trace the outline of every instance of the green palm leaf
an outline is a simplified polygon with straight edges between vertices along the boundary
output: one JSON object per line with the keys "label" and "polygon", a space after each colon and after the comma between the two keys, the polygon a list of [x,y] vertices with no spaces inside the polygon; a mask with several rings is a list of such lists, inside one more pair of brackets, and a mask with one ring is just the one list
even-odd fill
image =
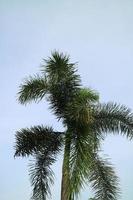
{"label": "green palm leaf", "polygon": [[93,155],[90,160],[90,161],[89,180],[95,193],[95,198],[98,200],[117,200],[119,196],[120,191],[118,185],[119,182],[117,177],[114,172],[112,165],[106,160],[108,159],[104,160],[102,159],[96,155]]}
{"label": "green palm leaf", "polygon": [[94,108],[94,118],[93,127],[97,132],[101,133],[101,135],[105,136],[105,133],[111,132],[117,134],[121,134],[125,136],[130,139],[132,139],[133,137],[133,115],[130,110],[126,107],[122,105],[119,105],[115,103],[109,103],[105,104],[100,104],[95,107]]}
{"label": "green palm leaf", "polygon": [[46,200],[47,197],[51,196],[51,192],[50,187],[54,182],[54,174],[51,168],[51,166],[55,161],[55,154],[53,155],[51,151],[48,151],[44,150],[46,151],[37,152],[34,156],[34,160],[32,160],[29,166],[30,168],[29,172],[30,174],[31,185],[33,186],[33,192],[32,199],[35,200]]}
{"label": "green palm leaf", "polygon": [[30,169],[31,183],[33,187],[33,194],[32,199],[37,200],[45,200],[48,195],[50,195],[50,186],[52,182],[53,184],[53,173],[51,169],[51,165],[55,162],[57,154],[59,153],[62,147],[63,143],[63,139],[62,132],[54,132],[52,128],[40,126],[35,126],[28,129],[23,129],[16,134],[16,149],[15,156],[24,156],[33,155],[34,159],[30,165]]}
{"label": "green palm leaf", "polygon": [[52,128],[50,127],[38,126],[34,126],[34,127],[23,129],[22,129],[16,133],[16,137],[15,152],[15,156],[27,156],[32,154],[42,149],[42,148],[49,149],[52,151],[55,151],[60,150],[61,147],[63,143],[63,133],[61,132],[54,132]]}
{"label": "green palm leaf", "polygon": [[38,76],[40,75],[36,75],[33,77],[30,76],[28,79],[25,79],[25,82],[21,85],[20,86],[18,94],[19,98],[18,99],[21,104],[26,104],[32,101],[35,101],[36,102],[41,100],[45,95],[48,91],[48,87],[46,78],[45,76],[43,77]]}
{"label": "green palm leaf", "polygon": [[[86,145],[88,145],[86,141],[79,136],[79,137],[76,138],[75,141],[72,142],[71,146],[71,150],[69,162],[70,170],[70,191],[69,191],[72,197],[72,200],[76,199],[74,198],[78,199],[78,196],[81,190],[85,185],[85,180],[88,173],[89,158],[88,156],[89,152],[87,152],[87,148],[85,147],[89,147]],[[83,152],[86,151],[86,153]]]}
{"label": "green palm leaf", "polygon": [[42,67],[42,72],[47,76],[47,80],[49,87],[50,98],[49,99],[51,105],[51,109],[53,110],[55,114],[59,119],[64,117],[65,110],[68,103],[70,103],[77,93],[78,89],[79,91],[80,83],[80,76],[76,74],[75,65],[75,63],[71,63],[70,60],[69,56],[66,55],[62,53],[59,53],[55,51],[56,52],[53,52],[51,57],[44,62],[47,63],[43,66]]}

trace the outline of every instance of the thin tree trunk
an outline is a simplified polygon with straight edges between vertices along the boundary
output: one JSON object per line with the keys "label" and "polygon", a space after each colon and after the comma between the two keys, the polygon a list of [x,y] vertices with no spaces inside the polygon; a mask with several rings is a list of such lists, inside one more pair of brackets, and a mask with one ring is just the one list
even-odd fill
{"label": "thin tree trunk", "polygon": [[71,200],[70,191],[69,193],[70,189],[70,184],[69,169],[69,164],[70,148],[70,143],[69,136],[67,137],[66,138],[64,152],[64,156],[62,170],[62,176],[61,191],[61,200]]}

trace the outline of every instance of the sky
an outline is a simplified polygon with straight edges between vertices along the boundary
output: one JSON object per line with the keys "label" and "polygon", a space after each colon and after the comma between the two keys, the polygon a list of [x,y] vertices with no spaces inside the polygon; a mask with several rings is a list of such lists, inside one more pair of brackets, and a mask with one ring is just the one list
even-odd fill
{"label": "sky", "polygon": [[[17,158],[13,159],[15,140],[15,134],[17,130],[23,128],[41,124],[53,126],[57,130],[62,130],[62,125],[55,118],[49,110],[47,103],[43,101],[38,104],[33,103],[24,107],[17,102],[17,93],[24,78],[39,72],[40,66],[43,62],[43,58],[47,58],[51,53],[55,49],[70,55],[72,61],[78,62],[78,71],[81,76],[83,84],[98,91],[100,95],[100,102],[106,102],[111,101],[120,103],[126,105],[133,110],[133,77],[133,16],[133,0],[69,0],[22,0],[0,0],[0,77],[1,94],[0,103],[0,170],[0,200],[28,200],[31,196],[31,188],[28,173],[28,159]],[[133,196],[133,192],[132,188],[133,182],[133,176],[132,172],[133,166],[133,141],[128,141],[125,137],[109,135],[106,139],[102,146],[103,154],[107,154],[110,158],[120,179],[120,185],[122,193],[120,200],[132,200]],[[55,174],[55,184],[52,188],[52,200],[60,200],[60,182],[62,158],[60,157],[58,161],[53,167]],[[80,196],[80,200],[87,200],[93,194],[87,187]]]}

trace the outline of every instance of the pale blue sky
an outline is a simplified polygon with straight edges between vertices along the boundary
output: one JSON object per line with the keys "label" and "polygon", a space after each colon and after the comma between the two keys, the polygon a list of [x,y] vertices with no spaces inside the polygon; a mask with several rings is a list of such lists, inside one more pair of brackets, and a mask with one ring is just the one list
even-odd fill
{"label": "pale blue sky", "polygon": [[[38,72],[42,59],[50,55],[50,52],[55,49],[69,53],[73,61],[78,61],[78,68],[82,78],[83,84],[100,91],[101,101],[106,102],[112,100],[126,105],[133,110],[133,56],[133,0],[69,0],[22,0],[0,0],[0,25],[1,29],[0,40],[0,65],[1,75],[0,82],[1,88],[0,111],[1,115],[0,132],[0,165],[0,200],[27,200],[30,198],[31,190],[28,173],[28,159],[13,159],[14,152],[13,148],[15,131],[23,127],[28,127],[32,125],[44,124],[51,125],[56,129],[60,129],[63,127],[55,119],[49,111],[47,105],[43,102],[37,105],[33,103],[26,107],[18,104],[16,100],[16,95],[19,85],[24,77]],[[108,137],[103,146],[104,153],[109,155],[115,166],[116,171],[120,178],[122,193],[121,200],[133,200],[133,189],[132,191],[133,179],[132,169],[133,167],[133,142],[130,142],[120,137]],[[54,166],[56,178],[55,185],[52,189],[53,196],[52,200],[59,200],[60,190],[61,158],[55,167]],[[81,195],[80,200],[88,200],[90,193],[87,189]]]}

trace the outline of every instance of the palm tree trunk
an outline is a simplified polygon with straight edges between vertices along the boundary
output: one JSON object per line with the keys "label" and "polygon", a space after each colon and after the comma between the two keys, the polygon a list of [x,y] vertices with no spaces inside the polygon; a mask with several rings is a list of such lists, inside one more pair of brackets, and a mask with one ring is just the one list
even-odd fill
{"label": "palm tree trunk", "polygon": [[70,148],[70,140],[69,135],[67,138],[66,136],[65,145],[64,152],[64,156],[62,170],[62,176],[61,191],[61,200],[71,200],[71,196],[69,190],[70,192],[70,183],[69,168],[69,164]]}

